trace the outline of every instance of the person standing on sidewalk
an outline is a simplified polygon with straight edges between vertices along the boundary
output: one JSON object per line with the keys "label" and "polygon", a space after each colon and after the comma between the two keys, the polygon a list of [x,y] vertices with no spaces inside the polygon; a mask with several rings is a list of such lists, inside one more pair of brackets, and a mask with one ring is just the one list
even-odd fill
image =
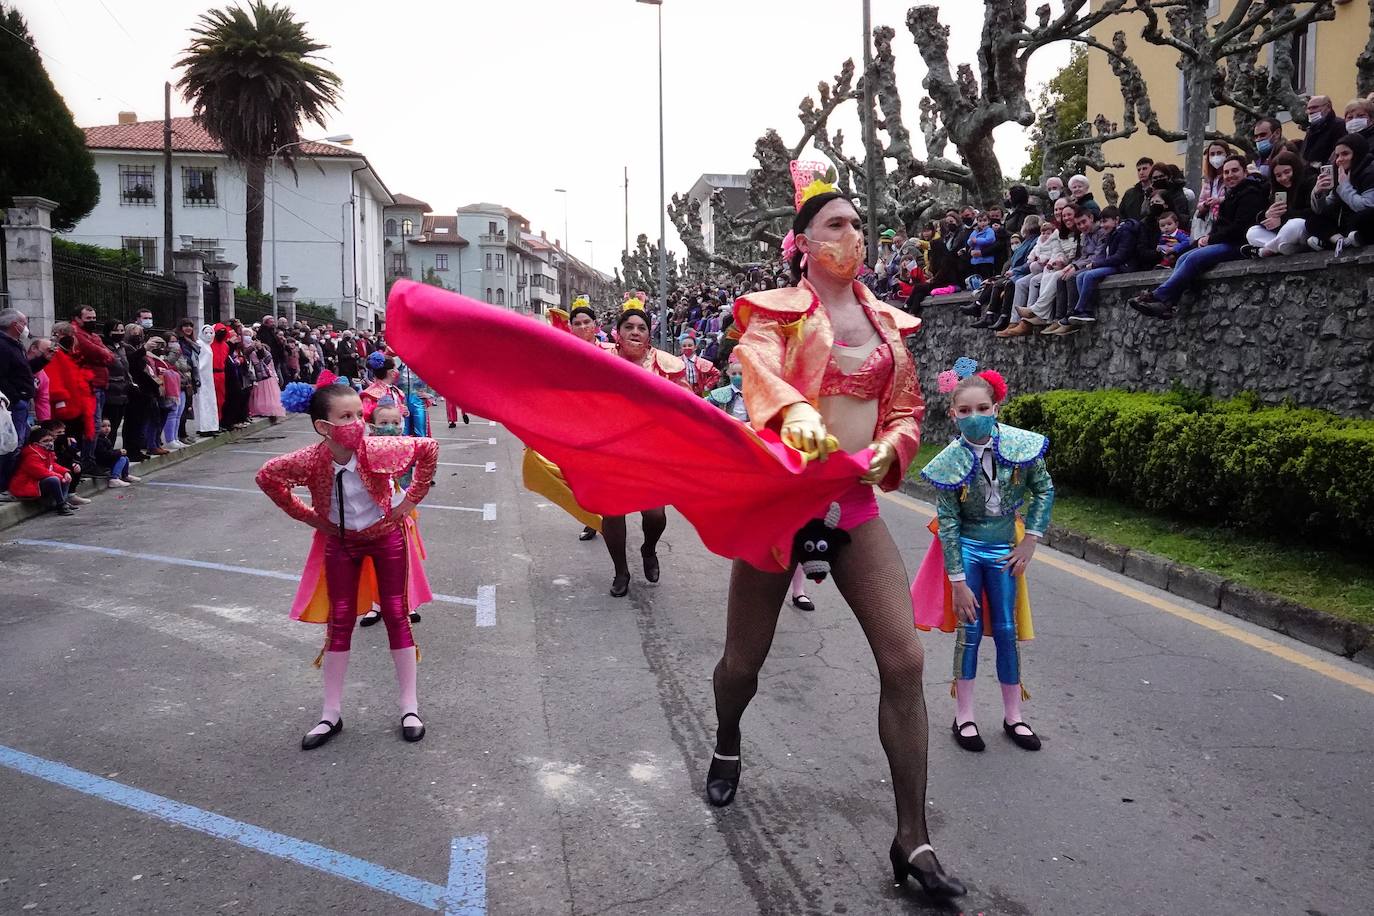
{"label": "person standing on sidewalk", "polygon": [[19,462],[30,424],[32,404],[36,391],[35,377],[27,357],[28,321],[26,314],[16,309],[8,308],[0,311],[0,393],[5,400],[18,437],[17,446],[9,453],[0,455],[0,492],[6,490],[10,479]]}
{"label": "person standing on sidewalk", "polygon": [[114,355],[101,338],[95,309],[89,306],[81,306],[70,322],[75,343],[73,357],[78,365],[89,374],[94,410],[92,421],[89,427],[91,435],[84,437],[82,455],[89,465],[93,460],[95,433],[99,428],[104,412],[109,381],[109,367],[114,361]]}

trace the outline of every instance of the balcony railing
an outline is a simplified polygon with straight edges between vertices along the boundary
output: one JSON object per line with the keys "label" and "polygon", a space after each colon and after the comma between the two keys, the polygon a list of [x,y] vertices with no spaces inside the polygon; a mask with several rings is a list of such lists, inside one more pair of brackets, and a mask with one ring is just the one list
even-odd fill
{"label": "balcony railing", "polygon": [[479,235],[479,242],[482,244],[504,244],[508,241],[505,232],[499,232],[495,234],[485,233]]}

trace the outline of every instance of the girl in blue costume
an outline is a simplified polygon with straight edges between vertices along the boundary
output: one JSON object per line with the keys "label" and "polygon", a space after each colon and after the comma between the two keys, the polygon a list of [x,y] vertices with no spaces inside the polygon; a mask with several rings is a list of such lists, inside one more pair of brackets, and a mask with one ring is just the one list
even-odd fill
{"label": "girl in blue costume", "polygon": [[[1022,685],[1018,641],[1033,636],[1023,576],[1050,519],[1054,488],[1044,458],[1049,443],[1043,435],[998,423],[997,413],[1006,396],[1006,384],[997,372],[974,373],[977,364],[965,356],[940,377],[940,391],[952,391],[950,414],[961,434],[922,470],[921,475],[940,491],[937,509],[938,537],[912,588],[917,627],[956,632],[953,672],[956,707],[953,734],[960,747],[977,753],[986,747],[974,719],[973,702],[978,648],[985,631],[994,639],[1004,710],[1004,731],[1021,748],[1038,751],[1041,740],[1022,719],[1021,702],[1027,696]],[[942,565],[934,562],[936,550]]]}

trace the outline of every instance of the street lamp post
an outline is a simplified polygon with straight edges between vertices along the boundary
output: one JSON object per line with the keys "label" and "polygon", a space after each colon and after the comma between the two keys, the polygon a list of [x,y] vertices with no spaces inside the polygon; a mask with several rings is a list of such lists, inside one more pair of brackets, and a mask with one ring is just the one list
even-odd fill
{"label": "street lamp post", "polygon": [[568,232],[568,190],[561,188],[555,188],[555,193],[563,194],[564,212],[564,232],[561,242],[564,262],[560,270],[560,285],[563,289],[562,304],[565,308],[571,300],[567,263],[567,254],[570,243]]}
{"label": "street lamp post", "polygon": [[658,296],[659,302],[659,329],[660,345],[666,349],[667,343],[666,338],[668,325],[666,304],[667,270],[666,247],[666,192],[663,75],[662,12],[663,0],[636,0],[636,2],[657,6],[659,109],[660,169],[660,216]]}
{"label": "street lamp post", "polygon": [[[278,317],[278,303],[276,289],[278,284],[276,254],[276,242],[275,219],[276,213],[275,198],[277,157],[283,150],[305,143],[318,141],[303,139],[281,145],[272,151],[270,156],[271,166],[271,193],[270,197],[271,215],[271,276],[272,313],[275,321]],[[351,145],[354,138],[348,134],[338,134],[325,137],[324,141],[346,146]]]}
{"label": "street lamp post", "polygon": [[583,241],[589,246],[589,258],[588,265],[595,271],[594,260],[594,243],[592,239],[587,239]]}

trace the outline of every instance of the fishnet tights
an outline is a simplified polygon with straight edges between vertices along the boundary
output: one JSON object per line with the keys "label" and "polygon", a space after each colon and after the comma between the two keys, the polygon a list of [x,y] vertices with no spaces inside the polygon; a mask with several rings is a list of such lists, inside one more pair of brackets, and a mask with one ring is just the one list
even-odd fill
{"label": "fishnet tights", "polygon": [[[849,532],[852,539],[832,568],[835,583],[858,620],[874,655],[880,675],[879,737],[888,759],[896,802],[899,843],[908,850],[929,842],[925,806],[929,730],[922,683],[923,649],[912,622],[909,582],[901,555],[882,519],[874,519]],[[759,672],[770,650],[780,610],[789,588],[790,573],[763,573],[736,559],[731,573],[724,654],[715,669],[713,681],[719,722],[716,749],[721,755],[739,755],[741,718],[757,690]]]}

